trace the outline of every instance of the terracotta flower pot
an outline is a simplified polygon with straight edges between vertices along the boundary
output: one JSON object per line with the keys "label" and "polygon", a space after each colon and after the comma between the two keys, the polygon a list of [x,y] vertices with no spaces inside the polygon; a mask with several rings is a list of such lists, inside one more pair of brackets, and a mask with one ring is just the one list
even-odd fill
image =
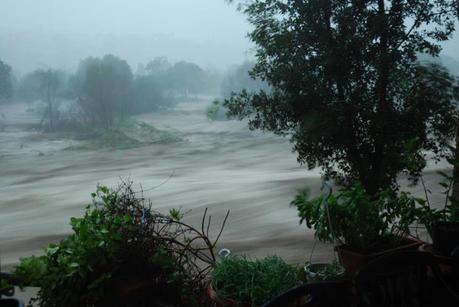
{"label": "terracotta flower pot", "polygon": [[335,248],[338,254],[340,264],[344,267],[346,271],[346,275],[350,277],[354,276],[359,270],[369,262],[377,257],[398,251],[411,250],[416,250],[423,242],[413,239],[409,239],[407,238],[404,243],[404,244],[397,247],[373,253],[368,254],[364,254],[350,250],[344,244]]}

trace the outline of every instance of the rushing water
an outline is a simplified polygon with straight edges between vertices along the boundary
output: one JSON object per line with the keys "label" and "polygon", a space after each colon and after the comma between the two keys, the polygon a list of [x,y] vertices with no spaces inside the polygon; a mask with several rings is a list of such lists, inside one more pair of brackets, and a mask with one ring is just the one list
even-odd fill
{"label": "rushing water", "polygon": [[[11,265],[18,261],[19,257],[38,253],[45,244],[58,240],[70,232],[68,221],[70,217],[81,215],[98,183],[115,186],[121,178],[130,178],[139,189],[141,184],[146,196],[152,200],[155,209],[166,212],[171,208],[182,208],[186,211],[192,209],[187,216],[189,222],[198,225],[205,208],[209,209],[216,230],[228,209],[231,213],[219,246],[230,248],[233,252],[257,256],[277,254],[292,262],[302,262],[308,258],[314,241],[312,232],[299,225],[296,210],[288,205],[298,189],[308,187],[315,193],[319,192],[320,178],[318,170],[309,171],[299,165],[288,141],[273,135],[249,131],[245,122],[235,121],[209,122],[205,116],[205,109],[209,101],[179,105],[176,110],[161,113],[138,116],[138,120],[144,121],[157,127],[177,130],[183,138],[183,142],[167,144],[157,144],[126,150],[63,150],[77,141],[42,135],[27,129],[27,125],[39,121],[37,117],[26,111],[26,105],[4,105],[0,111],[3,115],[3,132],[0,128],[0,256],[3,265]],[[333,255],[331,246],[319,244],[313,255],[314,259],[330,259]],[[427,183],[439,181],[433,171],[426,176]],[[415,193],[422,193],[418,186]]]}

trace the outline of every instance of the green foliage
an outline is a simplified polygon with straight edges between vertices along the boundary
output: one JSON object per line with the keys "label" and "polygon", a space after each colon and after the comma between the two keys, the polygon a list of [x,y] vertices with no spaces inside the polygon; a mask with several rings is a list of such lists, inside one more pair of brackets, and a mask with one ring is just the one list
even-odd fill
{"label": "green foliage", "polygon": [[14,293],[14,286],[11,285],[8,281],[3,278],[0,277],[0,297],[1,299],[2,295],[8,295],[8,296]]}
{"label": "green foliage", "polygon": [[29,256],[31,257],[21,258],[20,261],[20,265],[15,268],[15,273],[16,277],[20,280],[22,286],[35,285],[41,283],[41,279],[46,273],[46,256]]}
{"label": "green foliage", "polygon": [[[255,78],[268,82],[270,90],[253,93],[243,91],[226,101],[230,114],[239,118],[248,118],[250,128],[267,130],[290,137],[300,162],[312,168],[320,165],[330,177],[343,178],[348,182],[360,181],[369,194],[373,194],[396,184],[397,175],[407,169],[404,147],[408,140],[418,139],[418,151],[432,151],[439,157],[443,156],[448,142],[454,135],[457,112],[458,89],[456,81],[442,68],[437,65],[420,66],[416,55],[423,53],[438,56],[441,42],[449,39],[454,31],[457,9],[455,0],[421,1],[345,1],[247,0],[242,8],[254,30],[248,35],[256,45],[256,64],[251,73]],[[418,169],[411,174],[420,174]]]}
{"label": "green foliage", "polygon": [[92,127],[112,128],[122,120],[126,116],[133,76],[130,67],[127,62],[113,55],[106,55],[101,58],[90,57],[80,62],[76,78],[77,88],[78,99],[79,104],[83,110],[87,121]]}
{"label": "green foliage", "polygon": [[116,128],[95,130],[93,139],[88,140],[81,145],[72,147],[68,149],[95,149],[106,148],[124,150],[152,144],[178,142],[182,140],[177,131],[158,129],[151,125],[131,119],[126,119]]}
{"label": "green foliage", "polygon": [[173,208],[169,210],[169,214],[170,218],[171,218],[176,221],[181,221],[184,216],[184,215],[180,210]]}
{"label": "green foliage", "polygon": [[[51,244],[46,248],[44,256],[23,258],[14,273],[28,286],[40,287],[36,301],[42,307],[113,306],[128,298],[131,304],[135,300],[153,305],[167,302],[177,306],[198,306],[204,285],[202,273],[203,267],[198,265],[195,259],[205,259],[199,254],[205,252],[202,246],[194,250],[190,243],[181,242],[180,235],[187,234],[192,242],[198,240],[189,232],[192,228],[176,220],[183,215],[177,210],[173,212],[173,218],[151,211],[142,198],[138,198],[129,184],[124,184],[117,191],[99,185],[96,192],[92,193],[93,205],[87,207],[84,216],[80,218],[71,218],[70,223],[73,233],[58,244]],[[137,289],[133,296],[124,297],[131,287]],[[200,234],[198,238],[208,239]]]}
{"label": "green foliage", "polygon": [[234,300],[242,305],[259,306],[275,296],[283,292],[300,284],[296,269],[286,263],[280,258],[275,256],[271,256],[260,260],[250,260],[244,257],[227,257],[218,262],[213,269],[211,275],[212,286],[220,297]]}
{"label": "green foliage", "polygon": [[[356,251],[366,253],[377,251],[381,248],[392,246],[409,234],[409,227],[416,219],[420,209],[419,205],[422,200],[412,197],[409,193],[401,192],[398,196],[391,190],[387,190],[372,196],[367,193],[361,184],[355,184],[349,188],[341,188],[338,193],[327,196],[322,195],[311,199],[307,191],[300,192],[291,204],[297,207],[301,223],[305,223],[308,228],[314,229],[316,237],[323,241],[344,244]],[[326,209],[328,207],[329,217]]]}
{"label": "green foliage", "polygon": [[0,99],[4,99],[12,97],[13,93],[13,88],[12,71],[11,66],[5,63],[0,60]]}
{"label": "green foliage", "polygon": [[113,216],[107,212],[100,210],[93,210],[88,207],[83,218],[72,218],[70,222],[74,234],[63,240],[58,244],[50,244],[45,250],[45,256],[39,257],[23,258],[14,273],[21,276],[28,285],[40,287],[38,298],[40,306],[78,306],[82,301],[89,305],[100,301],[108,287],[111,276],[120,264],[115,260],[115,255],[123,239],[121,234],[133,226],[132,219],[128,216]]}
{"label": "green foliage", "polygon": [[165,143],[175,142],[182,141],[177,131],[171,130],[165,130],[159,129],[151,125],[144,122],[138,121],[132,119],[128,119],[123,121],[120,125],[118,129],[123,132],[129,137],[136,140],[142,144]]}

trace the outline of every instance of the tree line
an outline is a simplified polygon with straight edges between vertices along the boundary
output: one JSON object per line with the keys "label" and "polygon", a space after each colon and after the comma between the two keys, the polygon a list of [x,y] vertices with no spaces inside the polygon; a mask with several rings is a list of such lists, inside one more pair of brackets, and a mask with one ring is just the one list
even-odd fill
{"label": "tree line", "polygon": [[193,63],[182,61],[175,63],[171,63],[164,57],[157,58],[144,65],[140,65],[135,73],[126,61],[114,55],[106,55],[102,57],[89,57],[80,61],[77,70],[73,73],[51,68],[39,68],[16,79],[10,65],[0,61],[0,101],[10,101],[14,100],[27,102],[38,101],[45,102],[46,106],[43,116],[42,125],[47,130],[55,130],[59,121],[64,114],[60,114],[59,109],[61,101],[74,101],[78,111],[79,121],[92,127],[111,128],[127,116],[142,113],[173,107],[179,101],[196,97],[200,95],[215,95],[220,90],[221,74],[204,69]]}

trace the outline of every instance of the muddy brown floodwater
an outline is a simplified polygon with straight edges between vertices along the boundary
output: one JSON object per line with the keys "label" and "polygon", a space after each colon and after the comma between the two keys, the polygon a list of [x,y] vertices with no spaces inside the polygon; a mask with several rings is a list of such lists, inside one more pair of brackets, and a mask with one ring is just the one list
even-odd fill
{"label": "muddy brown floodwater", "polygon": [[[20,257],[40,253],[41,248],[50,242],[57,241],[71,232],[68,223],[70,217],[81,215],[98,183],[115,187],[121,178],[130,178],[139,189],[141,184],[146,196],[152,200],[154,209],[164,212],[171,208],[181,208],[192,211],[187,215],[188,222],[198,225],[205,208],[209,208],[216,229],[228,210],[232,211],[218,247],[227,247],[234,252],[256,257],[276,254],[293,263],[303,263],[309,256],[314,240],[313,233],[299,224],[295,209],[289,206],[298,189],[309,187],[314,193],[319,193],[320,179],[319,170],[309,170],[299,165],[288,141],[280,137],[265,133],[249,131],[245,122],[227,121],[208,122],[204,110],[210,101],[182,103],[173,111],[137,116],[137,119],[161,128],[176,129],[185,141],[168,144],[157,144],[126,150],[64,150],[78,141],[57,137],[45,136],[26,127],[39,119],[34,114],[26,111],[27,106],[22,104],[0,106],[0,115],[4,114],[0,131],[0,258],[3,266],[10,267],[16,263]],[[314,260],[328,260],[334,258],[330,245],[319,244],[313,256]],[[427,182],[436,180],[436,176],[432,172],[427,175]]]}

